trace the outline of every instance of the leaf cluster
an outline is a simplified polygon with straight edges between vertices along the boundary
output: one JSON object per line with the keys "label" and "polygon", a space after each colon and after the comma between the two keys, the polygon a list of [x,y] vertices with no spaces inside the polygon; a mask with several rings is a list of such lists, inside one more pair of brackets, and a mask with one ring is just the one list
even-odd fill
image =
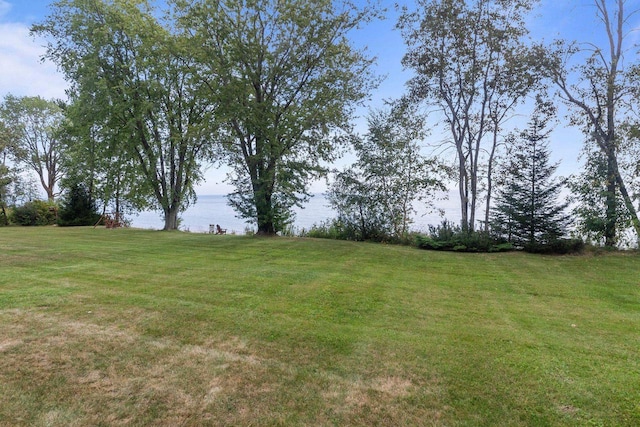
{"label": "leaf cluster", "polygon": [[406,104],[397,104],[386,110],[371,112],[368,118],[368,132],[365,136],[354,141],[354,150],[358,158],[357,162],[342,172],[336,173],[335,180],[329,193],[330,203],[338,213],[339,222],[354,230],[355,240],[402,240],[408,233],[412,218],[415,213],[414,204],[432,198],[436,190],[444,190],[444,180],[449,174],[449,170],[436,159],[427,157],[422,154],[418,143],[424,136],[425,131],[421,118],[413,107]]}

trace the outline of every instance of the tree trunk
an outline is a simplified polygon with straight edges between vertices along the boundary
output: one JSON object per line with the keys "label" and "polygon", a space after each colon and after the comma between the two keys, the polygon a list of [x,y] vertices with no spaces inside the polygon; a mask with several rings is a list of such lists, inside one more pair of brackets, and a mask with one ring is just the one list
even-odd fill
{"label": "tree trunk", "polygon": [[617,212],[617,190],[615,160],[615,154],[607,153],[607,179],[606,208],[606,218],[604,234],[606,247],[615,247],[617,243],[616,238]]}
{"label": "tree trunk", "polygon": [[165,224],[163,230],[165,231],[174,230],[178,230],[178,206],[177,204],[164,209],[164,218]]}
{"label": "tree trunk", "polygon": [[2,214],[3,221],[5,226],[8,226],[9,224],[8,219],[8,215],[7,215],[4,203],[3,202],[0,206]]}
{"label": "tree trunk", "polygon": [[460,199],[461,213],[461,226],[463,231],[467,231],[469,227],[469,223],[468,210],[469,206],[468,191],[468,183],[466,167],[466,159],[462,150],[460,142],[457,145],[459,168],[458,186]]}
{"label": "tree trunk", "polygon": [[484,230],[487,234],[490,230],[490,211],[492,198],[493,184],[493,166],[495,159],[496,150],[498,143],[498,123],[494,123],[493,138],[491,151],[489,157],[488,161],[487,178],[487,194],[485,208],[485,225]]}
{"label": "tree trunk", "polygon": [[617,183],[619,189],[624,201],[626,207],[631,217],[632,224],[634,229],[636,233],[637,239],[638,244],[640,245],[640,219],[638,218],[638,214],[629,195],[625,184],[619,172],[617,162],[614,162],[615,168],[615,179]]}
{"label": "tree trunk", "polygon": [[262,188],[264,184],[262,185],[255,185],[254,187],[257,191],[254,190],[258,229],[256,234],[266,236],[272,236],[276,234],[276,231],[274,221],[274,215],[272,203],[272,193],[266,189]]}

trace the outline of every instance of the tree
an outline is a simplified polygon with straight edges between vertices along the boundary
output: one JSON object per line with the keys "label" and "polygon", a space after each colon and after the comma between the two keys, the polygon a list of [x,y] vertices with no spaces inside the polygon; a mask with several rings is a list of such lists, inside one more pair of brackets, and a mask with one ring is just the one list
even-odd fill
{"label": "tree", "polygon": [[87,189],[82,184],[74,184],[68,191],[60,209],[58,213],[58,224],[62,226],[84,226],[97,224],[101,214],[97,213],[97,208],[95,203]]}
{"label": "tree", "polygon": [[11,132],[13,156],[18,163],[24,164],[38,175],[42,187],[45,191],[50,202],[59,194],[57,185],[63,174],[61,164],[63,153],[63,145],[60,132],[64,119],[64,114],[60,103],[55,101],[47,101],[40,97],[16,97],[12,95],[7,95],[0,109],[0,118]]}
{"label": "tree", "polygon": [[11,143],[14,139],[10,137],[10,134],[0,121],[0,225],[9,225],[9,217],[7,207],[14,206],[19,202],[25,202],[37,198],[37,188],[34,187],[33,183],[24,179],[18,166],[9,161],[12,152]]}
{"label": "tree", "polygon": [[[558,41],[554,47],[543,52],[550,78],[558,89],[559,95],[574,112],[573,123],[582,126],[584,133],[593,140],[606,159],[606,202],[604,239],[606,247],[616,246],[619,235],[619,193],[637,236],[640,241],[640,220],[619,165],[620,127],[629,113],[638,108],[637,99],[633,99],[628,72],[624,67],[625,37],[628,33],[629,20],[633,13],[625,10],[626,0],[614,0],[612,8],[607,0],[594,0],[598,16],[603,25],[606,36],[606,47],[602,48],[594,44],[587,44],[586,48],[574,43]],[[573,61],[579,64],[574,66],[568,65]]]}
{"label": "tree", "polygon": [[67,128],[69,144],[65,151],[65,163],[66,177],[62,182],[62,187],[70,189],[79,184],[85,186],[91,200],[101,204],[103,213],[109,210],[116,221],[121,221],[126,213],[134,212],[137,208],[146,206],[147,197],[137,190],[144,185],[144,177],[140,176],[137,168],[135,159],[120,150],[116,132],[111,132],[93,121],[90,117],[96,117],[97,113],[93,114],[87,110],[87,103],[71,103],[67,111],[68,117],[72,118],[72,124]]}
{"label": "tree", "polygon": [[[572,211],[576,219],[576,229],[587,241],[598,244],[605,244],[608,227],[607,211],[608,191],[607,179],[608,173],[608,162],[606,157],[594,142],[585,144],[583,151],[584,165],[580,173],[571,176],[568,185],[571,191],[571,201],[576,205]],[[628,229],[631,224],[628,212],[624,206],[624,202],[618,191],[616,206],[618,210],[615,216],[616,220],[615,226],[617,230]]]}
{"label": "tree", "polygon": [[521,40],[526,35],[525,16],[536,2],[521,0],[478,0],[467,2],[452,0],[417,0],[419,11],[411,12],[405,9],[398,24],[409,50],[403,59],[403,66],[415,70],[415,76],[408,81],[409,99],[418,102],[426,102],[442,114],[452,144],[456,152],[459,196],[461,204],[461,224],[464,231],[473,231],[482,186],[486,188],[485,222],[491,201],[493,163],[503,126],[513,110],[535,86],[539,79],[538,72],[529,50]]}
{"label": "tree", "polygon": [[0,215],[1,213],[0,224],[5,226],[9,224],[7,211],[6,210],[8,202],[7,202],[9,194],[9,188],[13,180],[12,172],[7,163],[7,158],[9,154],[9,142],[10,140],[9,133],[2,122],[0,122]]}
{"label": "tree", "polygon": [[224,155],[233,171],[228,178],[237,189],[230,197],[230,202],[243,218],[256,222],[258,234],[271,235],[280,230],[292,215],[291,208],[306,199],[308,182],[327,173],[323,163],[335,160],[337,146],[344,144],[351,130],[350,120],[355,105],[364,98],[375,83],[369,72],[372,61],[350,45],[347,36],[361,24],[375,15],[370,8],[360,9],[347,2],[335,2],[331,0],[221,0],[201,0],[196,2],[178,1],[182,27],[193,30],[192,44],[197,47],[198,74],[211,89],[207,99],[218,106],[217,114],[229,139],[224,145]]}
{"label": "tree", "polygon": [[119,153],[118,162],[136,165],[129,182],[136,183],[136,200],[140,207],[152,207],[163,211],[166,230],[177,229],[178,215],[195,199],[194,186],[202,177],[202,163],[209,160],[216,140],[213,113],[217,105],[202,97],[202,83],[194,75],[195,66],[189,62],[186,50],[193,47],[184,35],[169,30],[175,27],[171,21],[164,25],[157,19],[158,12],[145,0],[59,0],[52,5],[53,12],[44,22],[33,27],[32,31],[51,40],[47,47],[47,57],[57,63],[71,84],[70,94],[78,112],[83,110],[91,114],[77,114],[73,116],[75,124],[98,132],[98,141],[110,144],[103,152]]}
{"label": "tree", "polygon": [[368,132],[364,137],[356,140],[354,146],[358,161],[344,171],[337,174],[329,194],[330,203],[337,212],[339,223],[349,229],[354,230],[353,237],[359,240],[397,240],[406,237],[415,212],[414,204],[434,196],[435,190],[445,190],[442,181],[446,171],[435,159],[423,157],[418,143],[424,136],[422,118],[417,115],[415,109],[396,105],[393,109],[371,112],[368,118]]}
{"label": "tree", "polygon": [[511,152],[507,158],[506,171],[506,182],[497,197],[492,220],[492,230],[494,234],[516,244],[532,246],[549,244],[564,235],[568,222],[568,217],[564,212],[568,205],[567,202],[560,204],[558,200],[563,185],[561,181],[552,177],[558,166],[549,164],[550,152],[548,146],[548,136],[550,132],[547,128],[554,112],[548,103],[538,103],[537,109],[530,121],[528,128],[520,133],[510,147]]}

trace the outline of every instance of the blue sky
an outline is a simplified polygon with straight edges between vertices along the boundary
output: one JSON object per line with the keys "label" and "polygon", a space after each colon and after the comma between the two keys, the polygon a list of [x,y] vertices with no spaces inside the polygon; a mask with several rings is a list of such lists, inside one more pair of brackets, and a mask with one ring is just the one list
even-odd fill
{"label": "blue sky", "polygon": [[[42,63],[39,58],[44,52],[41,41],[33,40],[29,35],[28,27],[44,18],[48,12],[48,6],[53,0],[0,0],[0,98],[9,93],[20,96],[27,95],[32,96],[39,95],[46,98],[64,98],[65,82],[52,64]],[[404,91],[404,84],[411,74],[403,70],[400,63],[404,50],[404,44],[399,32],[394,30],[397,14],[393,8],[394,1],[389,1],[388,19],[368,25],[354,38],[354,42],[361,47],[366,46],[370,54],[378,58],[377,73],[387,77],[372,96],[369,105],[373,107],[379,106],[383,100],[400,96]],[[595,42],[601,37],[602,29],[596,17],[593,0],[542,0],[529,21],[532,38],[550,41],[558,37]],[[552,136],[551,145],[554,161],[561,161],[560,173],[565,175],[575,171],[582,138],[578,130],[560,124]],[[206,182],[197,191],[201,194],[225,193],[229,188],[221,184],[223,174],[209,171]],[[628,8],[640,5],[640,0],[628,0]],[[320,191],[324,188],[320,182],[313,190]],[[407,0],[410,8],[413,2]],[[439,133],[433,131],[434,138]],[[567,121],[560,117],[561,123]]]}

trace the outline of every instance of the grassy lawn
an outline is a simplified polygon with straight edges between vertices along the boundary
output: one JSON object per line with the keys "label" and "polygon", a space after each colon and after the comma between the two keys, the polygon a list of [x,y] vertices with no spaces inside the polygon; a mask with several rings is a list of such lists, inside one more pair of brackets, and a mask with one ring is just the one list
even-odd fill
{"label": "grassy lawn", "polygon": [[0,228],[0,426],[32,426],[371,425],[391,426],[410,425],[517,425],[640,426],[640,254],[620,254],[550,257],[521,254],[462,254],[429,252],[403,247],[307,239],[275,239],[131,230],[39,228]]}

